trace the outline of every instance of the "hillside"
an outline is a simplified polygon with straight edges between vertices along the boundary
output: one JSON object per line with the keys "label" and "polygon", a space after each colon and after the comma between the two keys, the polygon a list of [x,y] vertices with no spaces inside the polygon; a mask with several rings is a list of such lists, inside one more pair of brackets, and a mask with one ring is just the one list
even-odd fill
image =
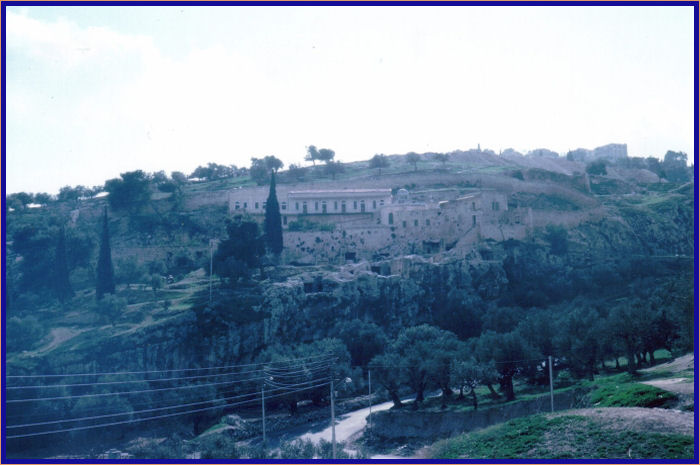
{"label": "hillside", "polygon": [[[105,197],[51,202],[37,208],[7,210],[6,274],[7,372],[15,376],[60,375],[40,383],[76,383],[70,373],[113,373],[185,370],[299,358],[326,343],[344,361],[335,368],[353,381],[345,396],[364,394],[368,364],[373,357],[391,352],[406,328],[424,325],[452,333],[457,340],[451,356],[468,352],[485,364],[496,351],[477,348],[513,336],[534,361],[553,353],[558,359],[557,372],[578,378],[592,376],[602,362],[628,357],[644,365],[658,348],[681,353],[693,345],[694,184],[672,182],[637,164],[609,161],[607,174],[588,174],[585,162],[473,151],[452,153],[445,163],[423,154],[415,167],[396,155],[380,173],[366,162],[350,163],[334,179],[319,166],[300,177],[283,170],[278,177],[279,196],[308,191],[390,190],[392,201],[375,213],[309,215],[299,230],[289,226],[303,215],[292,216],[284,231],[285,250],[277,261],[269,260],[251,271],[250,280],[233,283],[223,276],[209,277],[210,258],[227,236],[227,222],[235,216],[229,200],[242,194],[267,195],[267,185],[257,186],[247,174],[206,182],[186,182],[173,192],[164,192],[151,180],[146,201],[137,208],[114,208]],[[49,413],[40,402],[9,408],[11,424],[32,417],[56,422],[61,418],[85,419],[97,408],[107,416],[158,408],[171,402],[195,403],[232,396],[229,386],[210,385],[200,396],[131,398],[115,396],[113,403],[95,405],[76,398],[84,388],[63,388],[65,394]],[[115,294],[98,301],[95,294],[96,267],[104,208],[108,213],[112,261],[117,281]],[[220,410],[151,423],[189,437],[218,422],[220,414],[239,411],[220,402]],[[58,235],[65,234],[71,296],[60,301],[55,292]],[[146,434],[139,423],[124,429],[106,428],[100,437],[107,441]],[[55,434],[46,443],[28,438],[19,448],[30,451],[61,447],[66,434]],[[522,382],[536,385],[542,381],[535,366],[512,367]],[[295,399],[291,412],[308,401],[317,407],[329,403],[325,394]],[[491,382],[505,394],[511,375],[499,374]],[[157,381],[135,374],[130,379],[152,389]],[[403,373],[398,393],[415,392]],[[405,205],[396,200],[403,188],[410,202]],[[425,385],[438,388],[438,372]],[[91,440],[73,432],[78,445]],[[260,388],[240,385],[237,394]],[[632,339],[616,330],[628,326]],[[263,216],[252,213],[245,217],[261,222]],[[109,383],[116,379],[105,374],[99,381]],[[36,396],[53,397],[47,388]],[[269,408],[284,409],[282,401]]]}

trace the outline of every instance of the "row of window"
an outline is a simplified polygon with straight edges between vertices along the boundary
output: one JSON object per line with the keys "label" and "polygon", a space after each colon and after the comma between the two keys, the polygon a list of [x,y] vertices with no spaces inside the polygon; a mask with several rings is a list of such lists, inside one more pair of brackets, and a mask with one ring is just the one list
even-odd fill
{"label": "row of window", "polygon": [[[393,225],[394,223],[394,218],[393,213],[389,213],[388,220],[389,225]],[[476,215],[472,215],[472,224],[474,227],[477,223],[477,217]],[[418,227],[419,225],[419,220],[415,219],[414,219],[413,223],[414,227]],[[402,223],[402,227],[406,228],[407,226],[407,221],[403,219]],[[426,219],[425,224],[426,226],[430,226],[430,219]]]}
{"label": "row of window", "polygon": [[[324,200],[322,201],[313,201],[314,212],[328,213],[328,207],[330,203]],[[348,201],[333,201],[333,211],[336,212],[346,213],[348,210]],[[300,202],[295,202],[295,211],[305,213],[309,212],[310,201],[304,201]],[[355,211],[366,212],[366,200],[352,201],[352,210]],[[244,209],[248,209],[248,202],[244,202],[236,201],[234,205],[234,210]],[[287,202],[282,202],[279,208],[283,211],[287,211]],[[372,210],[377,210],[377,201],[373,199],[372,204]],[[259,202],[254,202],[254,210],[259,210]],[[379,207],[384,206],[385,202],[384,200],[379,200]],[[266,202],[262,202],[263,211],[266,207]]]}

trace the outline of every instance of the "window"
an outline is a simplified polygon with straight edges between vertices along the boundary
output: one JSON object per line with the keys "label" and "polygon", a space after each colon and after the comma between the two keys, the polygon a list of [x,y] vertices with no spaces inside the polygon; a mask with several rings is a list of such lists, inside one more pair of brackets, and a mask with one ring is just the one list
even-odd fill
{"label": "window", "polygon": [[248,208],[247,202],[244,202],[243,204],[243,208],[246,209]]}
{"label": "window", "polygon": [[476,206],[475,202],[472,202],[472,210],[476,210]]}
{"label": "window", "polygon": [[430,226],[430,220],[428,219],[426,219],[426,226]]}
{"label": "window", "polygon": [[338,209],[338,202],[336,201],[334,201],[334,211],[337,211]]}
{"label": "window", "polygon": [[407,227],[407,223],[406,221],[402,221],[402,225],[404,229],[405,228]]}
{"label": "window", "polygon": [[256,210],[259,209],[259,202],[255,202],[255,208]]}
{"label": "window", "polygon": [[493,202],[492,203],[492,210],[497,211],[499,210],[499,203],[495,201]]}
{"label": "window", "polygon": [[414,226],[418,227],[417,226],[419,225],[419,221],[417,219],[415,220],[414,221]]}
{"label": "window", "polygon": [[391,225],[393,224],[394,218],[393,213],[389,213],[388,219],[388,223]]}
{"label": "window", "polygon": [[477,219],[476,215],[473,215],[472,218],[472,223],[474,227],[477,223]]}
{"label": "window", "polygon": [[384,204],[384,200],[382,200],[384,199],[380,200],[380,206],[383,206]]}
{"label": "window", "polygon": [[287,208],[287,204],[286,202],[282,202],[281,205],[281,210],[286,210]]}
{"label": "window", "polygon": [[356,210],[357,210],[357,201],[354,201],[353,204],[353,209]]}
{"label": "window", "polygon": [[266,202],[263,202],[262,207],[264,211],[266,208]]}
{"label": "window", "polygon": [[365,212],[366,211],[365,202],[366,201],[362,200],[360,202],[360,208],[361,212]]}
{"label": "window", "polygon": [[373,209],[376,209],[377,207],[377,205],[376,200],[373,200]]}
{"label": "window", "polygon": [[306,201],[304,201],[303,204],[303,213],[306,214],[308,213],[308,206]]}
{"label": "window", "polygon": [[315,211],[318,211],[319,209],[319,204],[317,200],[315,203]]}
{"label": "window", "polygon": [[295,210],[298,211],[299,211],[299,202],[296,202],[295,205]]}
{"label": "window", "polygon": [[283,216],[283,224],[286,225],[287,225],[287,216]]}
{"label": "window", "polygon": [[237,201],[235,203],[235,210],[241,209],[240,208],[240,203],[241,202]]}
{"label": "window", "polygon": [[341,202],[341,207],[342,213],[345,213],[346,211],[346,201],[344,200],[342,201]]}
{"label": "window", "polygon": [[327,213],[327,203],[324,199],[324,201],[322,201],[322,213]]}

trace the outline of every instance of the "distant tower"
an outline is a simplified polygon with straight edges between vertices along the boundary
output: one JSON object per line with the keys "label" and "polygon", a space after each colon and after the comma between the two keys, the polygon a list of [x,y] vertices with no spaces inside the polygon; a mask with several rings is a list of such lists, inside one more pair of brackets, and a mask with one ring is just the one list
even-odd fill
{"label": "distant tower", "polygon": [[480,144],[479,142],[478,144],[478,151],[480,152],[481,151]]}

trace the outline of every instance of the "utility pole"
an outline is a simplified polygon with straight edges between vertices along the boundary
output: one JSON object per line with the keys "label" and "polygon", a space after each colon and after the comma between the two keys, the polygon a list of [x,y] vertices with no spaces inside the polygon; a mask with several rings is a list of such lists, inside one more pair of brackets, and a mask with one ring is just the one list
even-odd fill
{"label": "utility pole", "polygon": [[263,380],[261,395],[262,393],[262,420],[263,442],[263,450],[265,450],[266,446],[266,436],[265,403],[265,391],[264,387],[265,387],[264,381]]}
{"label": "utility pole", "polygon": [[331,374],[330,390],[331,410],[331,416],[332,438],[332,458],[336,460],[336,441],[335,424],[334,401],[334,387],[333,374]]}
{"label": "utility pole", "polygon": [[554,412],[554,408],[553,389],[553,384],[552,365],[552,355],[548,356],[549,375],[550,387],[550,396],[551,412]]}
{"label": "utility pole", "polygon": [[371,377],[371,370],[368,370],[368,384],[369,404],[369,410],[368,423],[370,434],[371,432],[371,413],[372,415],[371,408],[372,404]]}
{"label": "utility pole", "polygon": [[209,287],[209,304],[211,307],[212,301],[212,288],[213,266],[213,240],[211,239],[209,240],[210,256],[210,266]]}

